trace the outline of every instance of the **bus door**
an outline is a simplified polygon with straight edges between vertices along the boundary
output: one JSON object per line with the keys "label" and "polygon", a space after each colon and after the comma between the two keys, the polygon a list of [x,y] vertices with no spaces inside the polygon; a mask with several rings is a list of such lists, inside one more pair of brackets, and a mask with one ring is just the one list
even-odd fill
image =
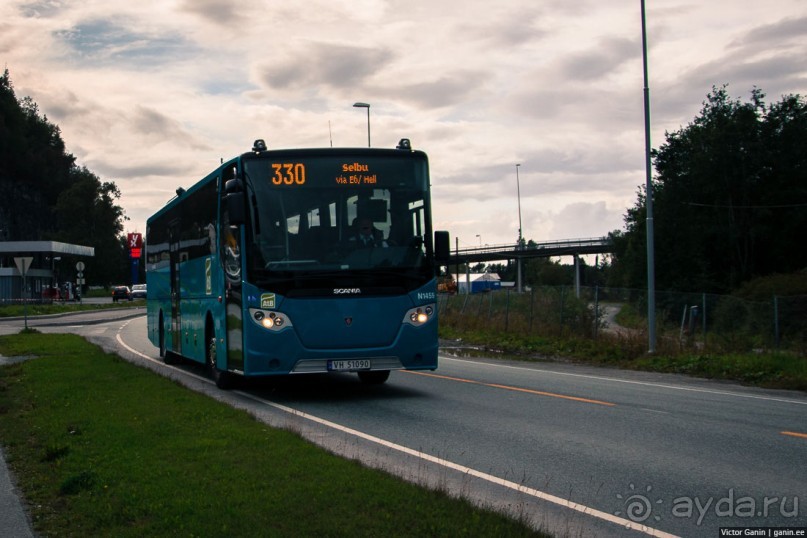
{"label": "bus door", "polygon": [[[241,229],[236,226],[231,226],[228,205],[226,201],[227,192],[225,188],[221,188],[221,210],[219,255],[224,275],[225,319],[225,329],[227,334],[226,345],[226,369],[245,371],[243,347],[244,347],[243,320],[242,277],[242,266]],[[225,185],[227,180],[235,177],[235,169],[226,170],[222,180]],[[253,229],[257,227],[257,223],[252,222]]]}
{"label": "bus door", "polygon": [[170,279],[171,315],[171,338],[172,344],[171,348],[174,353],[181,354],[182,349],[181,338],[181,322],[180,295],[180,273],[179,269],[180,257],[179,253],[180,247],[180,221],[177,219],[169,224],[169,245]]}

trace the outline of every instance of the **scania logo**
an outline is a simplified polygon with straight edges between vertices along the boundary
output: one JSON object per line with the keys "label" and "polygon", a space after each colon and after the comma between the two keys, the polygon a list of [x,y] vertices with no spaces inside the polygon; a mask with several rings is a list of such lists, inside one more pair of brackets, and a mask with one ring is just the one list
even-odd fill
{"label": "scania logo", "polygon": [[335,295],[348,294],[360,294],[362,293],[360,288],[334,288],[333,290],[333,294]]}

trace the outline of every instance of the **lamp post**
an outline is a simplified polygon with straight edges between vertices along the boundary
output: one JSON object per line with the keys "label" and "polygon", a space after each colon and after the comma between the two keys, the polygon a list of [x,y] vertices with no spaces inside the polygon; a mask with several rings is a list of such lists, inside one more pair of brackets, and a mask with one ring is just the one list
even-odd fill
{"label": "lamp post", "polygon": [[518,234],[519,248],[522,241],[522,220],[521,216],[520,193],[519,170],[520,164],[516,164],[517,186],[518,205],[519,227],[519,236]]}
{"label": "lamp post", "polygon": [[481,247],[482,245],[481,240],[481,236],[480,234],[476,234],[476,236],[479,240],[479,246]]}
{"label": "lamp post", "polygon": [[645,0],[641,0],[641,18],[643,61],[643,81],[645,137],[646,185],[646,224],[648,307],[648,353],[655,353],[656,341],[655,290],[654,230],[652,170],[650,128],[650,102],[648,72],[647,44]]}
{"label": "lamp post", "polygon": [[[520,200],[520,191],[519,170],[520,164],[516,164],[517,188],[519,224],[517,250],[521,251],[523,246],[522,227],[521,209]],[[522,294],[522,259],[520,255],[516,259],[517,265],[517,292]]]}
{"label": "lamp post", "polygon": [[353,104],[353,107],[360,108],[367,108],[367,128],[368,148],[371,147],[370,138],[370,104],[361,102],[357,102]]}

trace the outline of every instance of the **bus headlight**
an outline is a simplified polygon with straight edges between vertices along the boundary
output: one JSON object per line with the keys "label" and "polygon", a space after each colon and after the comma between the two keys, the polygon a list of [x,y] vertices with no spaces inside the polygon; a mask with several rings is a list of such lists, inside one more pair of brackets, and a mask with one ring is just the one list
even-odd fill
{"label": "bus headlight", "polygon": [[266,329],[276,331],[293,325],[290,320],[285,314],[280,312],[263,310],[254,308],[250,308],[250,315],[255,322]]}
{"label": "bus headlight", "polygon": [[414,326],[420,326],[426,323],[434,317],[434,305],[426,305],[424,306],[418,307],[408,310],[404,318],[403,323],[407,323]]}

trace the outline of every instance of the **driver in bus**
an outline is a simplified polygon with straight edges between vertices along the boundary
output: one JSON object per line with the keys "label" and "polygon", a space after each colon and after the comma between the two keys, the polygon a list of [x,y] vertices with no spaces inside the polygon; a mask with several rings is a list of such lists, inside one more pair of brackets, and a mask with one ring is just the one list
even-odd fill
{"label": "driver in bus", "polygon": [[354,234],[350,237],[349,242],[357,248],[384,248],[388,247],[388,243],[383,237],[383,233],[374,227],[371,219],[364,217],[360,217],[354,220]]}

